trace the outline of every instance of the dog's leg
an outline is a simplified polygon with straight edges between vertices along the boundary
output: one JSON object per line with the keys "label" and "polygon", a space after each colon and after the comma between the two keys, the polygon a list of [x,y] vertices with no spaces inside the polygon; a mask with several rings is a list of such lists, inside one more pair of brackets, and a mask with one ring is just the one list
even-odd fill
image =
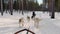
{"label": "dog's leg", "polygon": [[21,23],[19,21],[19,29],[21,27]]}

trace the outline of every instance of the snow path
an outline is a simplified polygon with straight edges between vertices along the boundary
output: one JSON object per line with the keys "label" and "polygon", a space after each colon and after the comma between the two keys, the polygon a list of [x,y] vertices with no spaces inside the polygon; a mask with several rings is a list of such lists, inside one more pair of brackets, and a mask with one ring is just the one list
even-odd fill
{"label": "snow path", "polygon": [[[48,16],[48,13],[44,13],[44,14],[41,12],[36,12],[37,16],[38,17],[42,19],[42,22],[41,20],[39,24],[41,25],[39,27],[41,28],[38,29],[34,27],[29,28],[29,29],[37,34],[60,34],[60,14],[56,13],[56,19],[50,19],[50,16]],[[27,14],[29,15],[27,16],[31,16],[32,13],[28,13],[27,13],[23,16],[20,14],[14,13],[14,15],[5,14],[4,12],[4,16],[1,16],[0,14],[0,34],[13,34],[18,31],[22,29],[25,29],[20,27],[19,26],[18,22],[19,18],[24,17],[25,16],[26,18]],[[24,32],[24,34],[25,34],[25,33]]]}

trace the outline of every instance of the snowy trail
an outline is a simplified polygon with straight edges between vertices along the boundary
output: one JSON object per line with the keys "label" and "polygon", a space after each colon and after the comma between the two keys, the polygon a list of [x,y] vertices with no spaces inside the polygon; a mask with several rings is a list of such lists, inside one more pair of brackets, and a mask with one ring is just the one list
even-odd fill
{"label": "snowy trail", "polygon": [[[56,13],[56,19],[50,19],[50,15],[49,17],[47,13],[43,14],[42,12],[36,12],[37,16],[38,17],[42,19],[42,21],[40,21],[40,26],[39,27],[41,28],[38,29],[34,27],[32,27],[29,29],[37,34],[60,34],[60,21],[59,17],[60,15]],[[15,14],[12,16],[8,14],[3,15],[5,16],[0,16],[0,34],[13,34],[17,31],[22,30],[20,29],[25,29],[20,27],[19,26],[18,22],[19,18],[24,17],[20,14],[13,13]],[[32,13],[30,13],[27,15],[31,16]],[[27,14],[24,15],[26,18]],[[58,18],[57,19],[57,17],[58,17]],[[24,34],[25,34],[25,33],[24,32]]]}

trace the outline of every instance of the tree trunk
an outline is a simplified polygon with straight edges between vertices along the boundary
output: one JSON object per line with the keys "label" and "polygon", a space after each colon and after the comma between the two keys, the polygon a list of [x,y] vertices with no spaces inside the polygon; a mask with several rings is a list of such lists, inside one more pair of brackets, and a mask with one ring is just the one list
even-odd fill
{"label": "tree trunk", "polygon": [[12,16],[13,14],[13,0],[9,0],[9,8],[10,12],[9,12]]}
{"label": "tree trunk", "polygon": [[28,0],[26,0],[26,4],[27,8],[26,6],[27,9],[25,10],[28,10]]}
{"label": "tree trunk", "polygon": [[11,3],[10,8],[10,12],[12,16],[13,14],[13,0],[10,0],[10,5]]}
{"label": "tree trunk", "polygon": [[1,0],[1,14],[3,17],[3,0]]}
{"label": "tree trunk", "polygon": [[49,0],[48,5],[49,10],[51,13],[51,18],[54,19],[55,17],[55,9],[54,11],[55,4],[55,0]]}
{"label": "tree trunk", "polygon": [[55,4],[55,0],[52,0],[52,11],[51,9],[52,13],[51,18],[53,18],[54,20],[55,16],[55,9],[54,11]]}
{"label": "tree trunk", "polygon": [[22,1],[22,15],[24,15],[23,10],[23,0]]}
{"label": "tree trunk", "polygon": [[21,0],[19,0],[19,12],[20,14],[20,10]]}

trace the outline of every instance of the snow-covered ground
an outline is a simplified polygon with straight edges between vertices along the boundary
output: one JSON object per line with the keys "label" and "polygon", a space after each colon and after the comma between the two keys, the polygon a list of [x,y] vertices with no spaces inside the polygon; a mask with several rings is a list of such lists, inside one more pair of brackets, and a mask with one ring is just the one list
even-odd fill
{"label": "snow-covered ground", "polygon": [[[49,15],[49,13],[45,12],[46,13],[40,12],[36,12],[37,16],[35,16],[41,19],[42,19],[39,24],[40,29],[39,27],[38,29],[35,27],[31,27],[28,29],[32,31],[36,34],[60,34],[60,13],[57,13],[56,11],[55,15],[55,19],[51,19]],[[24,15],[25,16],[21,15],[21,13],[14,12],[13,15],[11,15],[7,13],[7,15],[5,12],[3,16],[0,15],[0,34],[13,34],[18,31],[25,28],[21,27],[19,27],[19,21],[18,23],[19,19],[19,18],[29,16],[31,17],[32,13],[33,12],[31,12],[26,13],[25,11]],[[22,33],[20,34],[26,34],[24,33],[26,32]]]}

